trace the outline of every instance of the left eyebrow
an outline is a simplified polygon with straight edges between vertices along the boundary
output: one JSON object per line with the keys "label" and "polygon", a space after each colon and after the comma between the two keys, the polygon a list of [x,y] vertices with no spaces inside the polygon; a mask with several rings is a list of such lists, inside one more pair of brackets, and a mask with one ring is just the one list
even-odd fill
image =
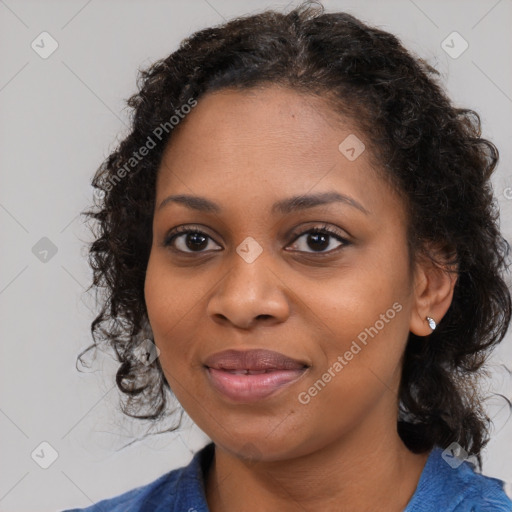
{"label": "left eyebrow", "polygon": [[272,210],[273,213],[278,212],[282,214],[287,214],[296,211],[336,202],[340,202],[353,207],[368,215],[371,213],[357,201],[349,196],[335,192],[325,192],[316,194],[297,196],[291,197],[277,202],[273,205]]}
{"label": "left eyebrow", "polygon": [[[346,204],[355,208],[367,215],[371,213],[357,201],[349,196],[335,192],[325,192],[322,193],[290,197],[279,201],[273,204],[271,211],[274,213],[288,214],[293,212],[331,203],[338,202]],[[198,196],[181,194],[169,196],[160,203],[158,210],[173,202],[183,205],[191,209],[206,213],[221,213],[222,209],[218,204],[206,198]]]}

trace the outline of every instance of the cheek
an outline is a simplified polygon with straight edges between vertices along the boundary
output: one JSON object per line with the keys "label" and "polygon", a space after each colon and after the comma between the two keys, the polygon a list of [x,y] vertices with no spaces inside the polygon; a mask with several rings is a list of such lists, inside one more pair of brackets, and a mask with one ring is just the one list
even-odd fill
{"label": "cheek", "polygon": [[[325,281],[323,286],[312,290],[308,297],[308,302],[317,314],[322,323],[328,327],[330,335],[321,342],[324,359],[317,371],[317,378],[330,369],[337,377],[326,375],[326,380],[337,381],[343,388],[352,390],[350,394],[360,395],[364,390],[364,386],[381,385],[380,380],[386,383],[394,381],[408,336],[411,301],[411,283],[408,271],[407,251],[397,242],[395,250],[367,253],[350,267],[350,271],[331,283]],[[338,373],[332,366],[337,362],[344,366],[337,365]]]}
{"label": "cheek", "polygon": [[317,359],[318,363],[314,376],[328,383],[333,382],[332,388],[341,387],[344,395],[356,396],[364,394],[366,388],[375,384],[380,385],[379,381],[392,382],[399,365],[409,331],[408,326],[407,305],[400,294],[390,292],[377,295],[364,295],[358,294],[350,295],[348,291],[335,303],[325,303],[323,309],[321,303],[317,303],[323,313],[322,322],[329,327],[329,335],[320,341],[322,356]]}
{"label": "cheek", "polygon": [[371,286],[366,293],[360,282],[353,292],[337,293],[338,299],[322,303],[320,297],[311,297],[323,312],[322,321],[329,325],[331,336],[320,341],[322,356],[318,354],[318,363],[313,373],[300,389],[297,398],[299,410],[316,419],[313,426],[321,436],[329,437],[334,429],[349,430],[362,422],[364,417],[384,401],[387,405],[386,414],[394,414],[394,404],[398,391],[401,358],[408,335],[407,308],[403,295],[391,286],[386,293],[371,293]]}
{"label": "cheek", "polygon": [[200,334],[204,321],[204,313],[208,288],[213,285],[206,279],[181,279],[179,271],[171,271],[165,256],[157,253],[152,253],[147,268],[145,284],[145,302],[156,345],[160,351],[160,363],[167,379],[176,395],[180,400],[180,383],[190,380],[191,375],[198,365],[197,344],[198,339],[205,340],[205,336]]}
{"label": "cheek", "polygon": [[174,360],[175,355],[183,354],[181,336],[177,336],[177,332],[181,330],[187,319],[187,304],[184,299],[184,294],[179,292],[179,283],[175,282],[171,272],[166,272],[165,265],[158,256],[151,255],[148,264],[145,282],[145,301],[149,319],[155,339],[155,343],[161,352],[161,359],[165,362]]}
{"label": "cheek", "polygon": [[332,334],[339,335],[340,340],[356,339],[361,333],[361,338],[364,342],[366,329],[376,327],[380,334],[389,333],[392,337],[399,332],[403,332],[403,326],[408,324],[405,311],[410,300],[410,285],[405,272],[397,272],[395,268],[384,266],[365,267],[363,262],[360,268],[351,267],[349,272],[331,281],[325,281],[321,286],[309,287],[306,301],[309,306],[317,315],[317,319],[329,327]]}
{"label": "cheek", "polygon": [[159,267],[153,256],[151,256],[147,267],[144,292],[145,294],[145,301],[149,319],[155,338],[157,345],[162,331],[163,333],[167,327],[172,325],[174,306],[172,302],[173,294],[169,294],[169,288],[165,278],[161,278],[166,275],[159,271]]}
{"label": "cheek", "polygon": [[169,291],[175,289],[174,284],[166,278],[164,273],[159,271],[158,266],[153,264],[150,259],[146,275],[145,288],[145,298],[148,315],[154,337],[155,344],[160,351],[159,360],[165,377],[173,393],[180,403],[187,403],[187,396],[183,394],[187,386],[180,385],[184,379],[182,373],[184,368],[189,367],[185,341],[182,335],[177,333],[180,328],[180,319],[183,319],[183,314],[180,310],[183,305],[177,298],[177,294]]}

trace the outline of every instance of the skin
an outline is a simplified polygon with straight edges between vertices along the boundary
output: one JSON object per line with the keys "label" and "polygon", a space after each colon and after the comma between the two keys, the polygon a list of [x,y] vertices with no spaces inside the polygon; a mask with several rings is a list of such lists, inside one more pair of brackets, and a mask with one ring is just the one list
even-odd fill
{"label": "skin", "polygon": [[[426,320],[427,314],[439,323],[452,301],[454,278],[423,260],[410,268],[406,236],[407,219],[402,201],[370,166],[369,147],[354,161],[349,161],[337,147],[351,133],[364,142],[365,136],[350,119],[335,118],[323,100],[275,85],[246,91],[225,90],[205,95],[174,133],[162,159],[158,175],[151,250],[145,286],[146,305],[164,373],[175,395],[193,420],[216,443],[215,457],[207,477],[206,495],[211,512],[288,510],[401,511],[414,493],[428,454],[411,454],[396,432],[397,399],[402,357],[409,332],[426,337],[431,331]],[[266,348],[309,363],[310,367],[299,381],[256,403],[232,403],[210,386],[203,363],[210,354],[229,349]],[[308,404],[299,403],[298,394],[307,390],[346,352],[364,329],[374,325],[396,302],[403,307]],[[270,210],[275,202],[289,197],[329,191],[345,194],[360,204],[367,213],[347,203],[336,202],[284,214]],[[200,212],[173,201],[159,209],[160,203],[171,194],[189,194],[208,198],[222,209],[216,213]],[[204,247],[193,252],[184,233],[165,247],[166,236],[179,224],[199,228],[207,237]],[[351,243],[346,244],[329,235],[324,248],[308,240],[309,229],[325,224]],[[253,263],[246,262],[235,250],[250,235],[263,250]]]}

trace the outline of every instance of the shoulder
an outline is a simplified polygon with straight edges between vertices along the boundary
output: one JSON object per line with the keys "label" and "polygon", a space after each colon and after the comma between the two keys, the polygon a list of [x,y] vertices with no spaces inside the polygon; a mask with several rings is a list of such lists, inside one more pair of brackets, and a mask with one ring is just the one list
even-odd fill
{"label": "shoulder", "polygon": [[424,512],[437,511],[441,509],[445,512],[512,512],[512,502],[503,489],[503,481],[485,476],[476,472],[470,463],[451,458],[437,446],[431,453],[428,459],[415,492],[405,512]]}
{"label": "shoulder", "polygon": [[500,480],[476,473],[470,464],[464,463],[460,467],[453,480],[460,491],[460,503],[454,510],[457,512],[471,511],[472,512],[512,512],[512,502],[506,494],[504,490],[504,483]]}
{"label": "shoulder", "polygon": [[168,473],[160,477],[156,480],[148,484],[136,488],[117,496],[100,501],[86,508],[67,510],[63,512],[130,512],[150,510],[160,510],[157,508],[151,508],[158,504],[162,505],[165,503],[169,509],[169,498],[175,494],[176,483],[179,479],[185,468],[179,468]]}
{"label": "shoulder", "polygon": [[186,512],[191,509],[197,512],[208,512],[204,490],[204,482],[203,471],[210,461],[213,454],[213,444],[211,443],[195,454],[189,465],[171,471],[167,473],[150,483],[136,488],[117,496],[100,501],[88,507],[80,509],[70,509],[62,512],[166,512],[175,511]]}

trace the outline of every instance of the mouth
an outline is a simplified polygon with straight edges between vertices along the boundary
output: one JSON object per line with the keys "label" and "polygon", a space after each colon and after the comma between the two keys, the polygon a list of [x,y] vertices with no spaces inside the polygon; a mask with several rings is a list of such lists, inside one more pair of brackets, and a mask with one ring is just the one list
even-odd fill
{"label": "mouth", "polygon": [[210,383],[214,389],[224,397],[235,402],[251,403],[269,397],[299,380],[306,372],[310,366],[306,362],[293,359],[277,352],[262,349],[245,351],[229,350],[214,354],[206,359],[204,364]]}

